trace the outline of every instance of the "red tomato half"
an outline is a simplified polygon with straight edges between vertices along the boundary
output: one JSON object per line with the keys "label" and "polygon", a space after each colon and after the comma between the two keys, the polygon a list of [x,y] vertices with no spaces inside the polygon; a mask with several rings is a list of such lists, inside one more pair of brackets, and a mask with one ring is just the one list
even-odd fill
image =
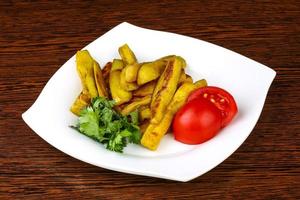
{"label": "red tomato half", "polygon": [[203,98],[208,100],[215,105],[215,107],[219,109],[221,111],[222,117],[222,122],[221,126],[224,127],[228,124],[229,124],[237,112],[238,111],[236,103],[232,95],[223,89],[216,87],[212,86],[208,86],[206,87],[200,88],[194,91],[189,97],[187,101],[188,102],[194,100],[194,99]]}
{"label": "red tomato half", "polygon": [[204,142],[208,140],[217,134],[217,133],[221,128],[222,116],[220,110],[210,102],[203,98],[196,98],[198,99],[191,100],[182,107],[176,114],[173,123],[173,130],[174,136],[176,140],[188,144],[199,144]]}

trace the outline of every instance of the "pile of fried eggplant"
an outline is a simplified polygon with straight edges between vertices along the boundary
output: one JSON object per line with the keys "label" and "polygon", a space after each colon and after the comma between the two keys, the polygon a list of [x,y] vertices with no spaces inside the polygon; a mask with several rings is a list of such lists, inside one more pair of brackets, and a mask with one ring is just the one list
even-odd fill
{"label": "pile of fried eggplant", "polygon": [[81,50],[76,53],[76,61],[77,71],[81,80],[82,86],[82,90],[74,102],[70,109],[75,115],[79,115],[81,110],[85,107],[90,104],[92,97],[102,96],[114,100],[116,103],[115,109],[123,115],[127,115],[133,111],[138,110],[139,116],[139,124],[142,134],[141,144],[145,147],[151,150],[156,150],[163,136],[168,132],[175,114],[185,103],[190,93],[196,89],[208,85],[204,79],[194,82],[191,77],[185,73],[186,62],[182,57],[174,55],[166,56],[151,62],[145,62],[139,63],[135,55],[126,43],[125,44],[119,48],[119,52],[121,59],[115,59],[111,62],[109,62],[101,69],[98,63],[92,57],[87,50]]}

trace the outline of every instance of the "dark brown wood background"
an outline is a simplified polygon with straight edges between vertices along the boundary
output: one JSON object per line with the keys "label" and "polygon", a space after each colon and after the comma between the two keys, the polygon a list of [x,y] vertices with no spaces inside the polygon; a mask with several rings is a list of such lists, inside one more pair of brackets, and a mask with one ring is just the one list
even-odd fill
{"label": "dark brown wood background", "polygon": [[[34,198],[59,199],[189,199],[300,199],[300,102],[300,0],[264,1],[182,1],[98,1],[68,1],[48,2],[10,1],[0,1],[0,173],[0,199],[30,199]],[[33,132],[21,119],[21,115],[34,101],[48,80],[59,67],[79,49],[123,21],[147,28],[179,33],[211,42],[233,50],[277,70],[277,76],[270,89],[260,120],[246,142],[227,160],[211,171],[187,183],[182,183],[115,172],[89,165],[66,155],[49,145]]]}

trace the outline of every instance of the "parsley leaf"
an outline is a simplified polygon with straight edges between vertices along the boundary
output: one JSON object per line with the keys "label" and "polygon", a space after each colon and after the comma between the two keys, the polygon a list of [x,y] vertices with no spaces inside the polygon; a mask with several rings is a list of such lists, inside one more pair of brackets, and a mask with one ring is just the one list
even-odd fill
{"label": "parsley leaf", "polygon": [[138,112],[136,111],[130,113],[130,122],[127,116],[123,116],[114,110],[113,107],[116,103],[114,101],[110,101],[103,97],[97,97],[92,100],[92,104],[81,111],[80,116],[78,120],[77,126],[73,127],[81,133],[98,141],[104,144],[106,148],[112,151],[119,152],[123,152],[124,147],[126,147],[128,143],[140,144],[141,135],[140,130],[138,126]]}
{"label": "parsley leaf", "polygon": [[131,118],[131,120],[134,125],[138,125],[138,110],[134,110],[136,111],[132,112],[129,114]]}

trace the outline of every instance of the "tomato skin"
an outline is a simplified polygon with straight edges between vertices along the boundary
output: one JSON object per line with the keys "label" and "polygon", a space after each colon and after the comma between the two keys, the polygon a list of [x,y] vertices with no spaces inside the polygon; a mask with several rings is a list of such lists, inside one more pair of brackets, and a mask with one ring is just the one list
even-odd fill
{"label": "tomato skin", "polygon": [[210,102],[203,98],[199,98],[190,101],[183,106],[176,114],[173,123],[173,131],[175,139],[183,143],[190,144],[199,144],[204,142],[215,136],[221,128],[222,116],[220,110],[217,108]]}
{"label": "tomato skin", "polygon": [[238,111],[238,109],[235,101],[233,97],[230,93],[223,89],[218,87],[212,86],[208,86],[206,87],[200,88],[191,93],[187,101],[188,102],[192,100],[200,98],[204,98],[210,101],[211,102],[221,111],[222,115],[222,127],[224,127],[230,123]]}

